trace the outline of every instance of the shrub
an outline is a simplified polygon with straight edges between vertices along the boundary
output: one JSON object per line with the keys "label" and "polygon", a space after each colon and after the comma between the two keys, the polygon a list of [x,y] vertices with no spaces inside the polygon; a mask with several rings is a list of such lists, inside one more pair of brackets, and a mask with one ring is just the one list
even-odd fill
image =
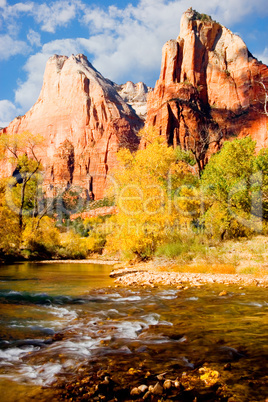
{"label": "shrub", "polygon": [[59,258],[60,257],[66,259],[82,259],[87,257],[88,251],[87,239],[86,238],[82,238],[71,230],[70,230],[66,233],[62,233],[60,237],[60,245],[58,251]]}
{"label": "shrub", "polygon": [[60,244],[60,234],[59,230],[55,226],[55,221],[49,217],[45,216],[40,221],[38,225],[38,218],[34,218],[28,219],[26,226],[22,234],[22,242],[23,248],[28,250],[31,253],[28,255],[34,254],[35,256],[47,254],[48,256],[52,256],[57,254],[57,249]]}
{"label": "shrub", "polygon": [[204,241],[204,237],[193,234],[189,232],[184,235],[183,234],[175,240],[168,242],[164,243],[157,248],[155,255],[159,257],[164,256],[164,257],[173,258],[179,257],[183,260],[189,261],[199,255],[204,256],[207,252],[207,247]]}

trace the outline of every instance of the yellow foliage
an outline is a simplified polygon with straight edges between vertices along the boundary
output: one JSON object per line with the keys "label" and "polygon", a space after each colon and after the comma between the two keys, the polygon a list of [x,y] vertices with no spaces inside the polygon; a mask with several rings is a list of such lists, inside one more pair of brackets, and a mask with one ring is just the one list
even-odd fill
{"label": "yellow foliage", "polygon": [[[122,150],[118,152],[119,168],[113,173],[117,186],[116,203],[119,210],[118,214],[112,218],[115,225],[114,231],[107,239],[107,250],[114,252],[120,250],[131,257],[135,255],[143,258],[150,256],[155,250],[158,244],[162,242],[170,236],[178,226],[186,220],[190,221],[198,215],[200,209],[193,189],[183,185],[191,182],[192,176],[185,162],[177,162],[176,154],[173,148],[168,146],[162,137],[155,135],[154,129],[147,129],[144,135],[146,140],[146,148],[138,150],[134,155],[127,150]],[[185,217],[186,210],[190,212],[190,216]],[[181,201],[181,190],[183,195]]]}
{"label": "yellow foliage", "polygon": [[193,219],[198,217],[201,212],[201,198],[199,188],[186,186],[182,186],[180,190],[179,196],[174,201],[176,204],[180,213],[180,222],[183,226],[183,224],[189,228],[190,225]]}
{"label": "yellow foliage", "polygon": [[27,131],[20,133],[2,134],[0,137],[0,153],[2,158],[5,157],[6,150],[9,150],[13,157],[17,157],[24,152],[27,152],[29,158],[35,157],[35,148],[40,145],[44,141],[44,137],[39,134],[33,134]]}
{"label": "yellow foliage", "polygon": [[88,250],[87,240],[86,238],[82,238],[71,230],[70,230],[66,233],[62,233],[60,237],[60,244],[62,248],[60,250],[61,256],[64,258],[84,258],[87,256]]}
{"label": "yellow foliage", "polygon": [[11,209],[4,205],[5,206],[0,206],[0,249],[5,253],[10,253],[17,252],[19,248],[20,242],[20,235],[18,215],[14,213]]}
{"label": "yellow foliage", "polygon": [[159,135],[155,127],[151,126],[146,126],[148,127],[145,127],[140,130],[138,135],[141,139],[141,140],[145,142],[145,144],[149,144],[157,142],[159,143],[163,143],[165,142],[165,138]]}
{"label": "yellow foliage", "polygon": [[1,179],[0,184],[0,250],[6,253],[13,253],[18,251],[20,243],[20,239],[19,222],[18,216],[13,210],[9,208],[6,202],[6,180]]}
{"label": "yellow foliage", "polygon": [[205,214],[205,221],[206,233],[211,237],[216,239],[223,238],[234,238],[253,235],[254,231],[254,220],[249,221],[250,217],[248,213],[242,209],[236,211],[236,214],[230,214],[230,208],[228,209],[225,204],[215,201]]}
{"label": "yellow foliage", "polygon": [[38,245],[43,245],[46,249],[50,250],[59,245],[60,243],[60,235],[59,231],[55,226],[55,221],[51,218],[44,216],[40,221],[38,226],[38,218],[33,218],[29,219],[23,232],[22,235],[23,244],[25,248],[35,250]]}
{"label": "yellow foliage", "polygon": [[106,240],[105,239],[105,235],[101,233],[94,233],[86,239],[88,241],[86,241],[89,254],[90,253],[101,253],[105,244]]}

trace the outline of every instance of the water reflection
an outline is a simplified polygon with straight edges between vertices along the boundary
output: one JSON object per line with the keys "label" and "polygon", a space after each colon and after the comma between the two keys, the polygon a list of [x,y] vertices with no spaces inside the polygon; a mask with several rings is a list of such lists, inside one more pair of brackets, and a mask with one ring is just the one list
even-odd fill
{"label": "water reflection", "polygon": [[199,289],[180,290],[176,289],[126,289],[109,287],[112,283],[108,275],[110,267],[79,264],[43,264],[26,264],[1,268],[0,299],[1,306],[0,389],[9,388],[9,401],[16,400],[18,388],[22,394],[25,402],[29,396],[29,390],[36,390],[40,386],[50,386],[59,378],[69,378],[81,367],[87,366],[91,361],[103,361],[111,365],[121,362],[121,370],[128,370],[130,365],[139,365],[145,361],[147,366],[156,372],[194,370],[206,362],[221,372],[225,363],[232,363],[234,369],[228,381],[230,386],[236,389],[237,381],[241,381],[250,398],[253,391],[263,398],[265,388],[251,391],[244,378],[262,378],[265,383],[268,352],[267,340],[268,318],[267,289],[251,288],[241,290],[236,287],[229,287],[226,297],[218,297],[223,287],[218,285],[204,286]]}

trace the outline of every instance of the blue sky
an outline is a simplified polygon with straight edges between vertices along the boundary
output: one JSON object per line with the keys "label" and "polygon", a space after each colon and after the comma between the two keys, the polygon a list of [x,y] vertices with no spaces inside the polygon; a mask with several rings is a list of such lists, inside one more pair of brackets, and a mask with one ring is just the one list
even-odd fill
{"label": "blue sky", "polygon": [[179,31],[181,14],[191,6],[201,13],[206,13],[242,37],[251,52],[260,60],[268,65],[268,13],[267,0],[190,0],[159,0],[101,1],[67,0],[48,1],[36,0],[20,2],[4,0],[0,0],[0,127],[7,125],[15,116],[26,113],[37,99],[42,85],[43,75],[47,59],[55,53],[67,55],[84,53],[92,64],[106,77],[120,84],[130,80],[134,82],[142,81],[153,87],[159,75],[161,60],[161,49],[165,42],[179,35]]}

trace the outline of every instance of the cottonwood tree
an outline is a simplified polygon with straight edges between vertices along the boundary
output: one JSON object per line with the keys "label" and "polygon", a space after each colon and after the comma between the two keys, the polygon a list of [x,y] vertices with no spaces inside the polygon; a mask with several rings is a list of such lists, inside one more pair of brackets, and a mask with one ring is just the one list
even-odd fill
{"label": "cottonwood tree", "polygon": [[249,136],[242,139],[237,139],[225,142],[220,152],[212,156],[205,168],[202,177],[202,186],[208,207],[205,217],[205,224],[207,232],[216,237],[233,237],[242,236],[261,231],[265,222],[268,217],[268,207],[267,200],[265,195],[268,191],[268,153],[266,149],[262,150],[256,156],[256,142]]}
{"label": "cottonwood tree", "polygon": [[10,207],[18,213],[19,217],[19,229],[22,230],[23,226],[23,216],[28,208],[32,207],[33,215],[37,213],[37,202],[36,198],[39,178],[38,175],[41,171],[41,158],[38,157],[36,151],[43,141],[43,137],[39,135],[35,135],[28,132],[24,132],[19,134],[2,134],[0,137],[0,142],[1,158],[7,160],[15,166],[12,177],[7,186],[7,201]]}
{"label": "cottonwood tree", "polygon": [[195,179],[186,163],[178,160],[176,150],[168,145],[163,137],[159,135],[150,127],[142,131],[143,139],[147,146],[133,153],[126,149],[120,150],[118,154],[118,166],[113,175],[118,188],[116,202],[118,213],[113,217],[114,229],[111,235],[107,237],[107,249],[114,252],[120,251],[128,258],[146,258],[153,254],[159,244],[175,235],[176,229],[181,226],[186,227],[199,213],[199,204],[192,184]]}

